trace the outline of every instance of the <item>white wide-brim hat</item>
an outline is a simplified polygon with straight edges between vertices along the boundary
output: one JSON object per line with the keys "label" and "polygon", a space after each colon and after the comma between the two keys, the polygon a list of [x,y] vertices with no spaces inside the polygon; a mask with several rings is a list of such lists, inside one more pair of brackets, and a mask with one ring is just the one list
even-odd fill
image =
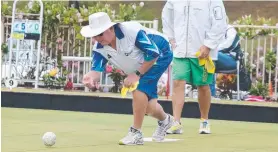
{"label": "white wide-brim hat", "polygon": [[102,33],[117,23],[111,22],[111,20],[107,13],[103,12],[99,12],[97,13],[91,14],[89,17],[89,25],[82,27],[81,31],[80,32],[83,37],[93,37],[98,35]]}

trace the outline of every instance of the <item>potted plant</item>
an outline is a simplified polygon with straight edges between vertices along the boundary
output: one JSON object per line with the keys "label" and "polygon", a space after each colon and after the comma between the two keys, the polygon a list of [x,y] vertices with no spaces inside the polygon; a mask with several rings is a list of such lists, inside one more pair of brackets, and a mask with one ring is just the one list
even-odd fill
{"label": "potted plant", "polygon": [[221,89],[221,93],[220,93],[219,97],[223,99],[232,99],[232,91],[235,90],[236,86],[236,75],[232,74],[217,74],[217,82],[216,80],[218,88]]}
{"label": "potted plant", "polygon": [[249,94],[251,95],[260,96],[264,98],[265,99],[268,95],[268,86],[267,84],[263,84],[262,81],[263,80],[258,80],[258,82],[253,85],[252,86],[250,90],[249,89]]}
{"label": "potted plant", "polygon": [[114,84],[115,85],[111,88],[111,92],[118,93],[123,81],[126,77],[126,76],[121,70],[114,67],[110,65],[107,65],[106,68],[106,73],[110,74],[107,76],[110,77],[112,80]]}

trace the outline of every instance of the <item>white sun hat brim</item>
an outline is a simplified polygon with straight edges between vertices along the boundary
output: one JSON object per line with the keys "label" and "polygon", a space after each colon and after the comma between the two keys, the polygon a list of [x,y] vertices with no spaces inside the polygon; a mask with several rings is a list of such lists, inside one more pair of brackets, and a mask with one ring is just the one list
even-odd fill
{"label": "white sun hat brim", "polygon": [[111,22],[110,23],[101,27],[95,28],[91,28],[91,26],[89,25],[82,27],[81,31],[80,32],[83,37],[94,37],[102,33],[114,25],[118,23]]}

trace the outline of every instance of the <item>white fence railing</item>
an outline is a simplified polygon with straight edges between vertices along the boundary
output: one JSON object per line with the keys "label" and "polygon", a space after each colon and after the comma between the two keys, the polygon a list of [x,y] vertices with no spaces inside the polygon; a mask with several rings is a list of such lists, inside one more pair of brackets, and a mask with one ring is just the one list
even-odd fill
{"label": "white fence railing", "polygon": [[[43,33],[43,38],[41,52],[43,57],[53,60],[52,64],[49,64],[48,68],[54,67],[56,63],[56,59],[58,51],[61,51],[63,55],[62,59],[67,70],[69,70],[73,79],[72,79],[75,86],[83,86],[81,82],[84,74],[90,70],[91,62],[92,39],[88,38],[81,40],[76,40],[73,28],[66,26],[58,27],[57,33]],[[241,47],[245,54],[245,63],[251,67],[256,74],[250,76],[253,81],[260,76],[264,82],[268,83],[274,80],[274,92],[277,93],[278,77],[278,36],[274,34],[274,30],[278,30],[278,26],[260,26],[238,25],[233,25],[241,31],[246,31],[250,30],[258,33],[263,30],[268,31],[268,34],[261,36],[257,36],[252,38],[245,36],[241,37]],[[5,18],[3,23],[1,35],[3,42],[7,41],[10,33],[11,23],[9,17],[3,17]],[[276,56],[276,63],[272,66],[275,68],[268,69],[266,66],[266,56],[269,51],[275,52]],[[144,26],[158,30],[158,20],[154,20],[152,21],[138,21]],[[8,58],[6,56],[2,56],[2,78],[6,76],[5,73],[11,69],[6,69],[7,61]],[[108,75],[104,73],[101,80],[101,85],[111,85],[112,81],[106,76]],[[60,50],[58,44],[52,43],[49,44],[49,41],[53,42],[57,39],[56,35],[62,35],[60,36],[63,41],[63,46]],[[24,40],[20,40],[16,43],[20,43],[24,44]],[[16,74],[16,71],[11,72]]]}
{"label": "white fence railing", "polygon": [[[63,65],[70,73],[74,86],[83,86],[82,82],[82,78],[84,74],[90,70],[91,61],[92,45],[92,38],[85,38],[82,40],[77,40],[76,38],[75,31],[73,27],[65,26],[57,27],[56,33],[50,32],[44,32],[42,36],[41,58],[41,67],[46,67],[43,65],[47,64],[47,67],[44,69],[51,69],[57,65],[57,60],[56,60],[59,50],[62,54]],[[27,51],[21,50],[17,54],[14,60],[16,62],[23,62],[20,67],[15,67],[14,65],[12,69],[8,69],[8,59],[7,55],[2,55],[2,78],[6,78],[11,70],[11,75],[12,75],[21,82],[27,82],[24,79],[28,70],[29,70],[32,65],[27,62],[25,58]],[[1,27],[1,37],[4,43],[9,40],[11,28],[11,16],[6,16],[2,18]],[[152,21],[137,21],[144,26],[158,31],[158,20],[156,19]],[[13,40],[14,45],[18,46],[18,48],[29,48],[33,47],[33,43],[23,40]],[[104,73],[101,80],[101,85],[111,85],[112,81],[108,79],[107,74]],[[60,38],[63,44],[60,49],[60,45],[56,42],[57,38]],[[31,53],[33,57],[36,57],[35,53]],[[42,74],[40,74],[41,78],[42,80]]]}
{"label": "white fence railing", "polygon": [[[270,26],[262,25],[264,26],[246,25],[235,25],[233,26],[239,29],[239,30],[244,32],[249,31],[250,31],[257,34],[258,35],[250,39],[250,37],[245,36],[241,37],[241,47],[245,54],[244,58],[245,64],[249,65],[251,68],[255,73],[256,74],[250,75],[251,78],[254,82],[257,78],[261,78],[263,83],[271,83],[274,87],[274,92],[277,96],[278,74],[278,36],[277,34],[278,30],[278,26]],[[267,61],[267,54],[271,52],[274,53],[276,59],[276,63],[271,63],[272,68],[267,68],[266,64],[270,64]]]}
{"label": "white fence railing", "polygon": [[[274,92],[277,93],[278,77],[277,78],[278,68],[278,60],[273,64],[274,68],[268,69],[266,67],[266,54],[268,51],[272,51],[276,53],[276,59],[278,56],[278,39],[277,35],[274,34],[274,30],[278,30],[278,27],[274,26],[258,26],[238,25],[234,25],[235,27],[240,29],[241,30],[250,30],[250,28],[255,31],[262,30],[270,30],[269,34],[262,36],[257,36],[251,39],[249,39],[246,35],[245,37],[241,37],[241,47],[244,52],[245,56],[244,57],[245,65],[249,65],[254,71],[255,69],[255,74],[254,76],[251,72],[250,78],[254,81],[260,76],[264,84],[265,82],[269,83],[274,80]],[[86,62],[90,63],[92,58],[88,57],[81,57],[77,58],[72,56],[64,56],[63,59],[65,61],[75,61]],[[112,85],[112,82],[107,78],[107,74],[102,77],[101,85]],[[90,67],[87,67],[87,71],[90,70]],[[79,84],[77,85],[81,85],[83,84]]]}

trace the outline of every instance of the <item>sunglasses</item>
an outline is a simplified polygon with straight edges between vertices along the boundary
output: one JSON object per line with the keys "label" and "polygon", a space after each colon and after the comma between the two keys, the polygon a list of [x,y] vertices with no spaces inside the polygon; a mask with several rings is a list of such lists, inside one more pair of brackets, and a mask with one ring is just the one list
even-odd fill
{"label": "sunglasses", "polygon": [[103,32],[97,35],[96,36],[96,37],[101,36],[103,36]]}

